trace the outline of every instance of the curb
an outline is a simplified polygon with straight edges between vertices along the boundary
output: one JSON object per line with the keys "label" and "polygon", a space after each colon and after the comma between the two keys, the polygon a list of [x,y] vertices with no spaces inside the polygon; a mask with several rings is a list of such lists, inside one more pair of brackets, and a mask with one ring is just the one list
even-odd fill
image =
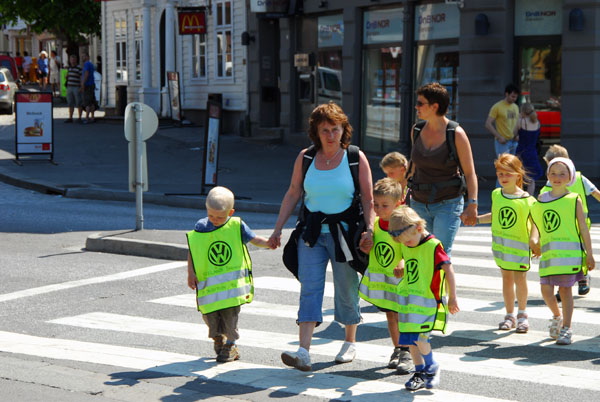
{"label": "curb", "polygon": [[183,261],[187,260],[188,248],[186,245],[180,245],[142,240],[136,239],[136,240],[121,238],[111,235],[104,235],[100,233],[96,233],[87,237],[85,246],[87,251],[101,252],[160,259]]}
{"label": "curb", "polygon": [[52,185],[40,182],[30,181],[6,175],[7,174],[0,173],[0,181],[18,187],[31,190],[45,194],[62,195],[64,196],[66,194],[66,190],[62,188],[56,187]]}

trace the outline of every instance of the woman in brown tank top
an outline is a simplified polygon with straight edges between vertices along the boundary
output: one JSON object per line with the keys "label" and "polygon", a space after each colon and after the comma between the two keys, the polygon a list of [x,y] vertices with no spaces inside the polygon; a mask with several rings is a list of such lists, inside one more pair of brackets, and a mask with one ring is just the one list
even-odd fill
{"label": "woman in brown tank top", "polygon": [[457,124],[445,117],[450,99],[447,90],[438,83],[430,83],[418,89],[416,106],[418,118],[426,122],[415,141],[415,126],[412,131],[413,147],[411,154],[412,167],[411,171],[413,187],[411,191],[410,205],[426,222],[427,227],[442,243],[446,252],[450,255],[453,241],[461,221],[466,225],[475,225],[477,215],[477,196],[478,188],[470,143],[464,129],[458,125],[455,129],[455,143],[456,153],[466,181],[468,200],[465,209],[462,189],[460,183],[460,175],[458,163],[450,157],[450,148],[446,143],[446,130],[449,124],[453,126]]}

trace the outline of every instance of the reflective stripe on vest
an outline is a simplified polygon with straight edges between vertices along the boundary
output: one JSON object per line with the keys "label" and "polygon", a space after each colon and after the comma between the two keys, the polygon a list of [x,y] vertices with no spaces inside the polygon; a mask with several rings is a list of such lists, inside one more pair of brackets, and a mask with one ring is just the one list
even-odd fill
{"label": "reflective stripe on vest", "polygon": [[512,199],[503,195],[500,187],[492,191],[492,248],[495,261],[499,267],[506,270],[525,271],[529,270],[530,266],[531,251],[529,245],[529,239],[530,225],[528,220],[531,206],[536,200],[532,197],[528,197]]}
{"label": "reflective stripe on vest", "polygon": [[402,258],[402,253],[401,244],[394,241],[392,237],[385,231],[380,228],[379,221],[377,217],[374,224],[373,241],[374,245],[369,254],[369,265],[363,276],[359,288],[359,296],[363,299],[379,307],[395,311],[399,311],[399,292],[398,288],[401,278],[396,278],[393,274],[393,269],[398,265]]}
{"label": "reflective stripe on vest", "polygon": [[531,214],[540,234],[540,243],[542,251],[542,255],[540,259],[539,272],[540,277],[568,274],[577,274],[583,266],[584,274],[588,272],[584,264],[585,258],[577,225],[576,212],[577,199],[581,197],[575,193],[568,193],[556,200],[545,202],[536,201],[531,210]]}
{"label": "reflective stripe on vest", "polygon": [[[584,213],[586,218],[586,222],[589,230],[591,226],[591,221],[589,217],[587,201],[587,197],[584,184],[583,184],[581,172],[577,171],[576,174],[576,181],[572,186],[568,186],[567,189],[572,192],[579,194],[581,199]],[[546,185],[540,190],[540,194],[550,191],[551,187]]]}
{"label": "reflective stripe on vest", "polygon": [[[437,239],[433,237],[415,247],[402,246],[402,252],[405,262],[405,275],[399,287],[400,294],[399,327],[400,332],[412,332],[417,333],[438,330],[444,332],[446,327],[447,305],[444,297],[445,289],[444,283],[445,275],[443,270],[436,271],[434,266],[435,262],[435,248],[442,243]],[[434,280],[440,285],[435,295],[431,288]]]}
{"label": "reflective stripe on vest", "polygon": [[188,243],[195,272],[198,280],[197,289],[197,304],[200,311],[205,314],[251,302],[253,298],[253,288],[251,272],[251,261],[246,246],[242,241],[241,232],[241,219],[237,217],[232,217],[222,226],[210,232],[202,232],[191,231],[187,233]]}

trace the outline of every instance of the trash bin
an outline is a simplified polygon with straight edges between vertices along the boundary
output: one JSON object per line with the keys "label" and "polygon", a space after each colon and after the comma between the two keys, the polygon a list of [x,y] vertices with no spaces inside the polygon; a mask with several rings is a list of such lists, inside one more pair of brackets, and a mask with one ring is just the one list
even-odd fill
{"label": "trash bin", "polygon": [[120,116],[124,116],[127,103],[127,85],[117,85],[115,95],[115,111],[116,115]]}

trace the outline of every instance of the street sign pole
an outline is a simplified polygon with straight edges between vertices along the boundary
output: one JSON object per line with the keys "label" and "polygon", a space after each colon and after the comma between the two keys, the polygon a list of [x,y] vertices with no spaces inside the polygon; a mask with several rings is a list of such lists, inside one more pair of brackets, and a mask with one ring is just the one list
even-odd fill
{"label": "street sign pole", "polygon": [[144,186],[143,179],[143,157],[142,118],[143,107],[141,103],[139,103],[134,106],[136,126],[135,134],[136,148],[136,230],[143,230],[143,190]]}

